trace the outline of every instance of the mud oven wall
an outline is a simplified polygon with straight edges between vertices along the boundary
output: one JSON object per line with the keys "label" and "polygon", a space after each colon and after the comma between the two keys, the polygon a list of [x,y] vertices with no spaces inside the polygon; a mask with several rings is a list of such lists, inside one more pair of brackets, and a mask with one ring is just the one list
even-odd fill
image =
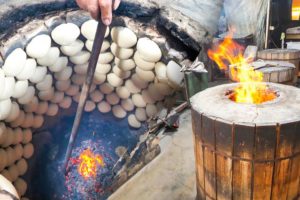
{"label": "mud oven wall", "polygon": [[[21,2],[9,2],[16,5],[15,11],[5,4],[1,22],[1,46],[0,50],[2,61],[0,72],[0,161],[0,173],[14,184],[20,197],[24,196],[30,184],[27,179],[23,177],[31,166],[28,162],[34,154],[35,147],[32,143],[32,139],[40,132],[59,124],[62,116],[67,115],[74,115],[74,109],[79,99],[81,85],[83,84],[91,49],[96,24],[85,12],[73,10],[75,3],[62,1],[48,2],[42,3],[32,1],[24,7],[17,7]],[[177,91],[181,91],[183,75],[180,71],[180,64],[189,64],[196,56],[200,48],[198,38],[204,31],[197,28],[188,28],[183,25],[187,23],[191,24],[196,23],[185,16],[178,16],[177,12],[162,10],[152,4],[145,4],[143,8],[138,4],[124,2],[114,20],[112,27],[126,26],[130,29],[115,28],[108,32],[100,55],[99,64],[85,109],[86,113],[96,110],[102,113],[112,113],[116,120],[127,118],[129,126],[133,129],[139,129],[146,120],[163,108],[167,99],[172,99]],[[46,137],[41,140],[40,144],[51,138]]]}

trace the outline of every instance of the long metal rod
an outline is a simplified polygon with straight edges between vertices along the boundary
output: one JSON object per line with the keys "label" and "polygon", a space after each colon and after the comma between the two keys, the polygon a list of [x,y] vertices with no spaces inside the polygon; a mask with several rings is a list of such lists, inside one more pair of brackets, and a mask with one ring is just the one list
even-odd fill
{"label": "long metal rod", "polygon": [[266,23],[266,28],[265,41],[265,45],[264,46],[266,50],[269,46],[269,42],[270,28],[270,22],[271,6],[271,1],[273,0],[268,0],[267,10]]}
{"label": "long metal rod", "polygon": [[90,61],[88,67],[86,79],[81,92],[79,103],[77,109],[77,110],[70,137],[64,162],[64,166],[65,174],[67,171],[68,163],[71,156],[73,147],[75,142],[83,111],[91,85],[93,81],[95,71],[102,46],[107,28],[107,26],[103,24],[102,20],[99,20],[96,33],[91,55]]}

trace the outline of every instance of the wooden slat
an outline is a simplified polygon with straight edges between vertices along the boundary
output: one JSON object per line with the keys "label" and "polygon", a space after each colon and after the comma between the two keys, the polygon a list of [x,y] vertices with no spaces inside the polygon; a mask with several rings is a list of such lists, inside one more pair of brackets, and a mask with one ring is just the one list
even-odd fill
{"label": "wooden slat", "polygon": [[252,159],[252,155],[254,150],[253,148],[254,144],[254,140],[255,126],[254,124],[250,125],[235,125],[235,132],[234,149],[234,156],[235,156],[248,159]]}
{"label": "wooden slat", "polygon": [[251,176],[252,166],[250,162],[242,161],[234,161],[233,180],[233,199],[251,200]]}
{"label": "wooden slat", "polygon": [[[275,151],[276,151],[277,133],[276,125],[271,126],[266,126],[256,127],[255,148],[255,159],[264,160],[270,160],[274,159]],[[254,199],[270,199],[271,197],[272,186],[273,178],[273,174],[274,162],[268,163],[254,163],[253,196]]]}
{"label": "wooden slat", "polygon": [[204,148],[204,159],[205,177],[205,191],[208,195],[208,196],[213,198],[216,199],[216,185],[215,160],[215,153],[206,148]]}
{"label": "wooden slat", "polygon": [[[287,159],[275,163],[274,179],[272,189],[272,199],[287,199],[289,184],[289,180],[291,176],[290,174],[291,170],[292,161],[291,159]],[[295,130],[297,130],[297,123],[290,123],[288,124],[284,124],[280,126],[279,142],[277,147],[276,150],[276,158],[280,158],[290,156],[293,154],[293,150],[295,138]]]}

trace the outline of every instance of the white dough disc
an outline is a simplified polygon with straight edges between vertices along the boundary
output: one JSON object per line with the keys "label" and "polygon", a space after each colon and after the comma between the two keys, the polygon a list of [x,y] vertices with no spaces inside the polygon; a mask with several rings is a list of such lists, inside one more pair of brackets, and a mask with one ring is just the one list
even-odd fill
{"label": "white dough disc", "polygon": [[16,98],[20,98],[20,97],[24,96],[28,88],[28,82],[27,80],[23,80],[23,81],[20,80],[16,82],[13,93],[12,97]]}
{"label": "white dough disc", "polygon": [[44,80],[45,77],[47,73],[47,68],[44,66],[38,66],[36,69],[34,75],[33,73],[33,77],[32,75],[29,80],[33,83],[38,83]]}
{"label": "white dough disc", "polygon": [[111,51],[114,55],[116,57],[120,59],[128,59],[133,55],[134,51],[133,49],[129,48],[122,48],[118,46],[117,45],[116,43],[112,43],[111,48],[110,46]]}
{"label": "white dough disc", "polygon": [[71,85],[71,80],[68,80],[64,81],[56,81],[55,84],[55,88],[59,91],[60,91],[64,92],[68,90]]}
{"label": "white dough disc", "polygon": [[44,91],[48,90],[52,87],[53,79],[53,78],[51,74],[47,74],[42,81],[36,84],[36,88],[40,91]]}
{"label": "white dough disc", "polygon": [[48,110],[48,106],[49,106],[47,101],[43,101],[39,103],[38,108],[35,113],[41,115],[45,114]]}
{"label": "white dough disc", "polygon": [[24,69],[26,61],[27,56],[23,49],[19,48],[17,48],[9,54],[7,58],[6,57],[5,62],[2,68],[6,76],[16,76]]}
{"label": "white dough disc", "polygon": [[96,67],[96,72],[101,74],[105,74],[104,75],[108,73],[111,69],[111,65],[109,64],[102,64],[98,63]]}
{"label": "white dough disc", "polygon": [[[90,20],[89,20],[83,23],[81,27],[81,32],[84,37],[89,40],[94,40],[95,37],[98,24],[98,22],[96,20],[92,19]],[[109,34],[110,31],[108,26],[105,34],[105,39]]]}
{"label": "white dough disc", "polygon": [[12,122],[10,124],[11,127],[19,127],[23,122],[25,118],[25,114],[24,111],[20,110],[20,112],[17,118],[18,119],[16,119]]}
{"label": "white dough disc", "polygon": [[0,101],[0,120],[4,120],[5,119],[9,116],[11,109],[12,104],[10,99],[8,99]]}
{"label": "white dough disc", "polygon": [[155,78],[155,74],[151,71],[145,71],[137,67],[136,69],[136,73],[139,77],[140,79],[148,82],[154,81]]}
{"label": "white dough disc", "polygon": [[174,91],[167,83],[163,83],[157,82],[153,84],[155,85],[156,89],[157,88],[159,93],[162,95],[166,96],[171,95]]}
{"label": "white dough disc", "polygon": [[122,79],[126,79],[130,77],[131,75],[131,71],[125,71],[120,69],[119,67],[115,66],[114,65],[112,72],[113,70],[114,75],[115,74]]}
{"label": "white dough disc", "polygon": [[103,83],[105,84],[100,85],[100,88],[99,86],[101,93],[102,91],[102,93],[107,95],[112,93],[114,91],[114,87],[112,86],[108,83]]}
{"label": "white dough disc", "polygon": [[182,83],[184,78],[184,74],[185,73],[181,72],[181,66],[175,62],[174,61],[170,61],[167,66],[167,75],[168,79],[171,84],[171,86],[175,89],[179,89],[182,85]]}
{"label": "white dough disc", "polygon": [[11,110],[10,111],[8,116],[5,121],[7,122],[11,122],[17,119],[18,116],[20,112],[19,104],[15,103],[17,102],[12,102]]}
{"label": "white dough disc", "polygon": [[84,43],[80,40],[77,40],[75,41],[69,45],[61,46],[60,49],[64,55],[69,56],[74,56],[80,52],[83,48],[84,47]]}
{"label": "white dough disc", "polygon": [[25,62],[25,64],[23,70],[16,76],[18,80],[26,80],[33,76],[35,72],[37,65],[37,64],[35,60],[36,59],[27,59]]}
{"label": "white dough disc", "polygon": [[62,71],[65,67],[67,67],[68,62],[68,58],[66,57],[59,57],[53,65],[49,66],[49,70],[52,72],[58,72]]}
{"label": "white dough disc", "polygon": [[71,85],[66,92],[66,94],[70,96],[74,96],[78,94],[79,94],[80,90],[80,87],[77,85]]}
{"label": "white dough disc", "polygon": [[121,87],[116,88],[116,92],[118,96],[122,99],[128,99],[129,98],[131,93],[129,91],[126,87],[123,86]]}
{"label": "white dough disc", "polygon": [[72,98],[67,96],[65,96],[63,100],[59,103],[59,106],[64,109],[67,109],[71,107],[72,103]]}
{"label": "white dough disc", "polygon": [[159,112],[158,111],[157,107],[153,104],[147,104],[146,108],[146,112],[148,117],[152,117],[157,116],[155,115]]}
{"label": "white dough disc", "polygon": [[26,54],[33,58],[41,58],[47,55],[48,52],[51,46],[51,40],[50,36],[45,34],[41,34],[33,38],[29,43],[26,48]]}
{"label": "white dough disc", "polygon": [[125,71],[129,71],[136,67],[134,60],[133,59],[121,60],[120,59],[116,57],[115,60],[116,67],[117,65],[121,70]]}
{"label": "white dough disc", "polygon": [[152,98],[150,92],[149,93],[148,89],[142,91],[142,96],[144,100],[147,104],[153,104],[157,101],[156,100]]}
{"label": "white dough disc", "polygon": [[110,104],[105,101],[100,102],[97,106],[98,110],[102,113],[107,113],[111,111],[111,107]]}
{"label": "white dough disc", "polygon": [[125,99],[121,100],[121,105],[123,109],[129,112],[133,111],[135,107],[131,99]]}
{"label": "white dough disc", "polygon": [[155,42],[148,38],[144,37],[145,38],[140,38],[137,43],[137,50],[142,59],[149,62],[157,62],[161,59],[162,55],[161,49],[159,47]]}
{"label": "white dough disc", "polygon": [[[102,53],[108,50],[110,46],[110,45],[109,41],[105,40],[104,40],[102,45],[101,50],[100,52]],[[85,46],[91,53],[93,45],[94,41],[88,40],[87,40],[85,44]]]}
{"label": "white dough disc", "polygon": [[135,115],[134,114],[130,114],[128,118],[128,122],[130,127],[135,128],[137,129],[141,127],[141,123],[137,120]]}
{"label": "white dough disc", "polygon": [[100,91],[96,90],[94,92],[90,93],[90,98],[93,102],[97,103],[101,102],[104,98],[104,96]]}
{"label": "white dough disc", "polygon": [[145,108],[137,108],[135,112],[136,119],[141,122],[143,122],[147,120],[147,117]]}
{"label": "white dough disc", "polygon": [[16,179],[17,180],[19,173],[18,175],[18,170],[16,165],[15,164],[11,165],[8,169],[8,173],[9,172],[11,179],[12,177],[12,181],[13,183]]}
{"label": "white dough disc", "polygon": [[149,62],[142,59],[141,56],[140,56],[138,51],[136,51],[136,53],[134,55],[134,60],[137,66],[142,69],[146,71],[148,71],[153,70],[153,69],[155,66],[155,62]]}
{"label": "white dough disc", "polygon": [[74,83],[74,84],[79,86],[83,85],[86,79],[86,76],[84,75],[75,74],[71,77],[72,83]]}
{"label": "white dough disc", "polygon": [[123,27],[119,26],[121,27],[116,27],[112,28],[111,33],[111,37],[114,42],[119,46],[123,48],[130,48],[134,46],[137,42],[137,37],[135,33],[133,31],[126,27]]}
{"label": "white dough disc", "polygon": [[15,182],[14,181],[14,185],[19,195],[19,196],[23,196],[26,192],[27,190],[27,183],[21,178],[17,178]]}
{"label": "white dough disc", "polygon": [[148,88],[148,91],[152,99],[154,99],[156,101],[160,101],[164,99],[164,95],[161,95],[158,91],[157,85],[156,85],[152,83],[151,83]]}
{"label": "white dough disc", "polygon": [[111,73],[107,75],[107,79],[108,83],[112,85],[114,87],[118,87],[122,85],[123,85],[123,80],[119,77],[113,73]]}
{"label": "white dough disc", "polygon": [[128,80],[125,82],[125,86],[129,92],[133,94],[138,93],[142,90],[134,84],[132,80],[128,79],[130,80]]}
{"label": "white dough disc", "polygon": [[1,145],[6,139],[6,127],[4,123],[0,122],[0,147]]}
{"label": "white dough disc", "polygon": [[5,88],[5,75],[2,69],[0,67],[0,94],[2,94]]}
{"label": "white dough disc", "polygon": [[127,114],[125,110],[119,105],[114,105],[112,108],[113,115],[117,118],[120,119],[125,118]]}
{"label": "white dough disc", "polygon": [[15,87],[15,79],[12,77],[5,77],[5,81],[4,84],[5,86],[3,91],[1,95],[0,93],[0,100],[3,100],[11,97],[13,94]]}
{"label": "white dough disc", "polygon": [[159,62],[155,64],[155,71],[156,77],[159,81],[164,83],[168,83],[167,71],[167,67],[164,63],[160,62]]}
{"label": "white dough disc", "polygon": [[87,112],[92,112],[94,109],[95,111],[96,105],[93,101],[88,100],[87,99],[86,104],[84,108],[84,111]]}
{"label": "white dough disc", "polygon": [[38,128],[42,127],[42,126],[44,122],[44,116],[42,115],[35,115],[34,118],[33,128]]}
{"label": "white dough disc", "polygon": [[41,90],[38,94],[39,99],[45,101],[49,101],[53,98],[54,94],[54,88],[52,87],[48,90],[42,91]]}
{"label": "white dough disc", "polygon": [[49,103],[48,112],[47,110],[46,115],[50,116],[54,116],[57,115],[57,114],[59,110],[59,108],[57,104],[55,104],[51,103],[50,105]]}
{"label": "white dough disc", "polygon": [[106,101],[111,105],[115,105],[119,103],[120,99],[117,94],[113,93],[106,95]]}
{"label": "white dough disc", "polygon": [[64,92],[56,91],[54,94],[53,100],[52,98],[51,101],[53,103],[59,104],[64,98]]}
{"label": "white dough disc", "polygon": [[62,71],[55,73],[54,77],[55,75],[56,80],[65,81],[69,79],[70,79],[71,76],[73,71],[72,67],[68,67],[64,68]]}
{"label": "white dough disc", "polygon": [[27,143],[31,142],[32,138],[32,133],[31,129],[24,129],[23,132],[23,137],[22,144],[29,144]]}
{"label": "white dough disc", "polygon": [[29,128],[33,125],[34,121],[34,115],[31,113],[27,113],[25,116],[24,122],[22,123],[21,127],[24,128]]}
{"label": "white dough disc", "polygon": [[37,96],[34,96],[30,103],[24,105],[24,111],[28,113],[31,112],[36,112],[37,108],[38,110],[39,101]]}
{"label": "white dough disc", "polygon": [[60,53],[60,49],[59,51],[58,47],[51,47],[47,53],[44,57],[40,58],[37,59],[37,63],[42,66],[50,66],[54,64],[59,57]]}
{"label": "white dough disc", "polygon": [[72,23],[68,23],[64,24],[61,24],[54,29],[51,34],[52,38],[57,44],[62,45],[69,45],[73,43],[77,39],[80,34],[80,30],[79,27]]}
{"label": "white dough disc", "polygon": [[35,90],[33,86],[29,86],[27,89],[26,93],[25,94],[25,95],[20,98],[18,98],[18,101],[19,103],[25,105],[23,104],[27,104],[31,102],[34,96],[35,92]]}
{"label": "white dough disc", "polygon": [[70,60],[73,64],[78,65],[84,64],[87,63],[91,55],[90,52],[86,51],[81,51],[75,55],[70,57]]}
{"label": "white dough disc", "polygon": [[146,103],[143,98],[141,94],[135,94],[132,96],[132,100],[135,106],[138,107],[142,108],[146,107]]}
{"label": "white dough disc", "polygon": [[[6,167],[7,163],[7,158],[8,160],[7,155],[4,149],[1,148],[0,151],[0,169],[1,171]],[[1,177],[0,179],[1,181]]]}
{"label": "white dough disc", "polygon": [[99,85],[105,82],[106,80],[106,75],[96,72],[95,71],[93,82],[94,84]]}
{"label": "white dough disc", "polygon": [[148,84],[148,81],[142,80],[137,74],[133,74],[131,78],[132,81],[135,85],[136,86],[141,89],[143,89],[147,88]]}
{"label": "white dough disc", "polygon": [[[16,160],[20,160],[22,158],[23,152],[23,146],[20,144],[16,144],[18,145],[15,145],[13,149],[14,149],[14,152]],[[21,132],[22,135],[22,130],[20,130]]]}
{"label": "white dough disc", "polygon": [[82,75],[86,75],[87,74],[88,64],[89,63],[84,63],[86,64],[79,65],[75,65],[74,70],[76,73]]}
{"label": "white dough disc", "polygon": [[112,53],[110,52],[103,52],[105,53],[100,53],[98,61],[98,63],[103,64],[107,64],[111,63],[114,57]]}
{"label": "white dough disc", "polygon": [[27,171],[28,170],[28,166],[27,161],[23,158],[19,160],[16,164],[17,168],[18,168],[18,172],[20,176],[24,175]]}

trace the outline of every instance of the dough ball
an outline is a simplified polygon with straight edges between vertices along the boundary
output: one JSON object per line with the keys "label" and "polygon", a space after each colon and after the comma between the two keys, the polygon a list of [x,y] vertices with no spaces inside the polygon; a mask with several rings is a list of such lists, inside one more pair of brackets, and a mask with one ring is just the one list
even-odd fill
{"label": "dough ball", "polygon": [[121,27],[116,27],[112,28],[111,33],[111,37],[114,42],[120,47],[125,48],[129,48],[135,46],[135,45],[137,42],[137,37],[133,31],[128,28],[119,26]]}
{"label": "dough ball", "polygon": [[104,98],[104,96],[100,91],[96,90],[90,94],[90,98],[93,102],[97,103],[101,102]]}
{"label": "dough ball", "polygon": [[51,44],[51,39],[49,35],[43,34],[35,37],[30,41],[26,48],[26,54],[33,58],[41,58],[47,55],[48,51],[50,50]]}
{"label": "dough ball", "polygon": [[132,100],[130,99],[122,99],[121,101],[121,105],[123,109],[129,112],[134,110],[135,107]]}
{"label": "dough ball", "polygon": [[134,60],[137,66],[141,69],[146,71],[150,71],[154,69],[153,68],[155,67],[155,62],[149,62],[142,59],[138,51],[134,54]]}
{"label": "dough ball", "polygon": [[34,60],[36,59],[27,59],[25,62],[23,70],[19,73],[18,73],[16,77],[17,77],[18,80],[27,80],[34,75],[37,65],[36,61]]}
{"label": "dough ball", "polygon": [[136,69],[136,73],[139,77],[140,79],[148,82],[154,81],[155,78],[155,74],[151,71],[145,71],[137,67]]}
{"label": "dough ball", "polygon": [[107,75],[107,79],[108,83],[114,87],[118,87],[122,85],[123,85],[123,80],[119,77],[113,73],[111,73]]}
{"label": "dough ball", "polygon": [[60,49],[59,51],[58,47],[51,47],[45,56],[42,57],[37,59],[37,63],[42,66],[50,66],[54,64],[57,59],[58,59],[60,54]]}
{"label": "dough ball", "polygon": [[114,57],[112,53],[110,52],[103,52],[105,53],[100,53],[98,61],[99,64],[107,64],[111,63]]}
{"label": "dough ball", "polygon": [[48,110],[46,114],[46,115],[50,116],[54,116],[57,115],[57,114],[59,110],[59,108],[57,104],[50,103],[52,104],[49,104]]}
{"label": "dough ball", "polygon": [[110,46],[111,51],[114,55],[116,57],[120,59],[128,59],[133,55],[134,51],[133,49],[129,48],[125,48],[119,47],[116,43],[112,43],[111,48]]}
{"label": "dough ball", "polygon": [[151,117],[157,116],[156,115],[158,112],[157,107],[153,104],[147,104],[146,109],[147,116],[150,118]]}
{"label": "dough ball", "polygon": [[134,60],[133,59],[121,60],[120,59],[116,57],[115,59],[115,63],[117,67],[118,67],[122,70],[125,71],[129,71],[136,67]]}
{"label": "dough ball", "polygon": [[66,57],[59,57],[55,62],[53,65],[49,66],[49,69],[50,71],[56,73],[54,72],[59,72],[63,70],[66,66],[67,67],[68,62],[68,58]]}
{"label": "dough ball", "polygon": [[97,106],[98,110],[102,113],[107,113],[111,111],[111,107],[110,104],[105,101],[100,102]]}
{"label": "dough ball", "polygon": [[147,120],[146,110],[143,108],[137,108],[135,112],[136,119],[141,122],[143,122]]}
{"label": "dough ball", "polygon": [[61,46],[60,49],[64,55],[69,56],[74,56],[79,53],[83,49],[84,45],[84,44],[81,40],[77,40],[73,42],[69,45]]}
{"label": "dough ball", "polygon": [[17,48],[9,54],[7,58],[6,57],[5,62],[2,68],[6,76],[16,76],[24,69],[26,61],[27,56],[23,49],[19,48]]}
{"label": "dough ball", "polygon": [[138,41],[137,46],[137,50],[142,59],[149,62],[157,62],[161,59],[162,55],[161,49],[159,47],[155,42],[150,39],[145,37],[146,38],[140,38]]}
{"label": "dough ball", "polygon": [[138,107],[142,108],[146,107],[146,103],[143,98],[141,94],[134,94],[132,97],[133,102],[136,107]]}
{"label": "dough ball", "polygon": [[137,129],[139,129],[141,127],[141,123],[137,120],[134,114],[130,114],[128,118],[128,122],[130,127]]}
{"label": "dough ball", "polygon": [[184,73],[179,70],[181,70],[181,66],[175,62],[174,61],[170,61],[167,66],[167,76],[169,81],[171,85],[174,89],[178,89],[181,88],[184,77]]}
{"label": "dough ball", "polygon": [[114,91],[114,87],[112,86],[108,83],[103,83],[105,84],[100,85],[100,90],[102,93],[107,95],[112,93]]}
{"label": "dough ball", "polygon": [[75,55],[70,57],[70,60],[73,64],[78,65],[84,64],[88,62],[90,58],[91,55],[90,52],[86,51],[81,51]]}
{"label": "dough ball", "polygon": [[53,78],[51,74],[47,74],[42,81],[36,84],[36,88],[41,91],[46,91],[50,89],[51,89],[53,82]]}
{"label": "dough ball", "polygon": [[125,118],[127,113],[126,112],[120,105],[114,105],[112,109],[113,114],[116,118],[120,119]]}
{"label": "dough ball", "polygon": [[23,148],[24,148],[23,157],[27,159],[28,159],[32,156],[34,152],[34,148],[32,144],[30,143],[26,144]]}
{"label": "dough ball", "polygon": [[106,95],[106,101],[111,105],[115,105],[119,103],[120,99],[117,94],[113,93]]}
{"label": "dough ball", "polygon": [[52,38],[57,44],[62,45],[69,45],[76,41],[76,40],[80,34],[80,29],[75,24],[71,23],[67,23],[65,24],[61,24],[54,29],[51,34]]}
{"label": "dough ball", "polygon": [[[94,40],[96,34],[98,23],[96,20],[92,19],[90,20],[89,20],[83,23],[81,27],[81,32],[84,37],[89,40]],[[105,36],[106,38],[109,34],[109,28],[108,26],[105,34]]]}
{"label": "dough ball", "polygon": [[118,96],[122,99],[128,99],[130,97],[130,93],[128,89],[125,87],[124,86],[116,88],[116,92]]}
{"label": "dough ball", "polygon": [[86,104],[84,108],[84,111],[87,112],[92,112],[94,109],[95,111],[96,105],[93,101],[88,100],[87,99]]}

